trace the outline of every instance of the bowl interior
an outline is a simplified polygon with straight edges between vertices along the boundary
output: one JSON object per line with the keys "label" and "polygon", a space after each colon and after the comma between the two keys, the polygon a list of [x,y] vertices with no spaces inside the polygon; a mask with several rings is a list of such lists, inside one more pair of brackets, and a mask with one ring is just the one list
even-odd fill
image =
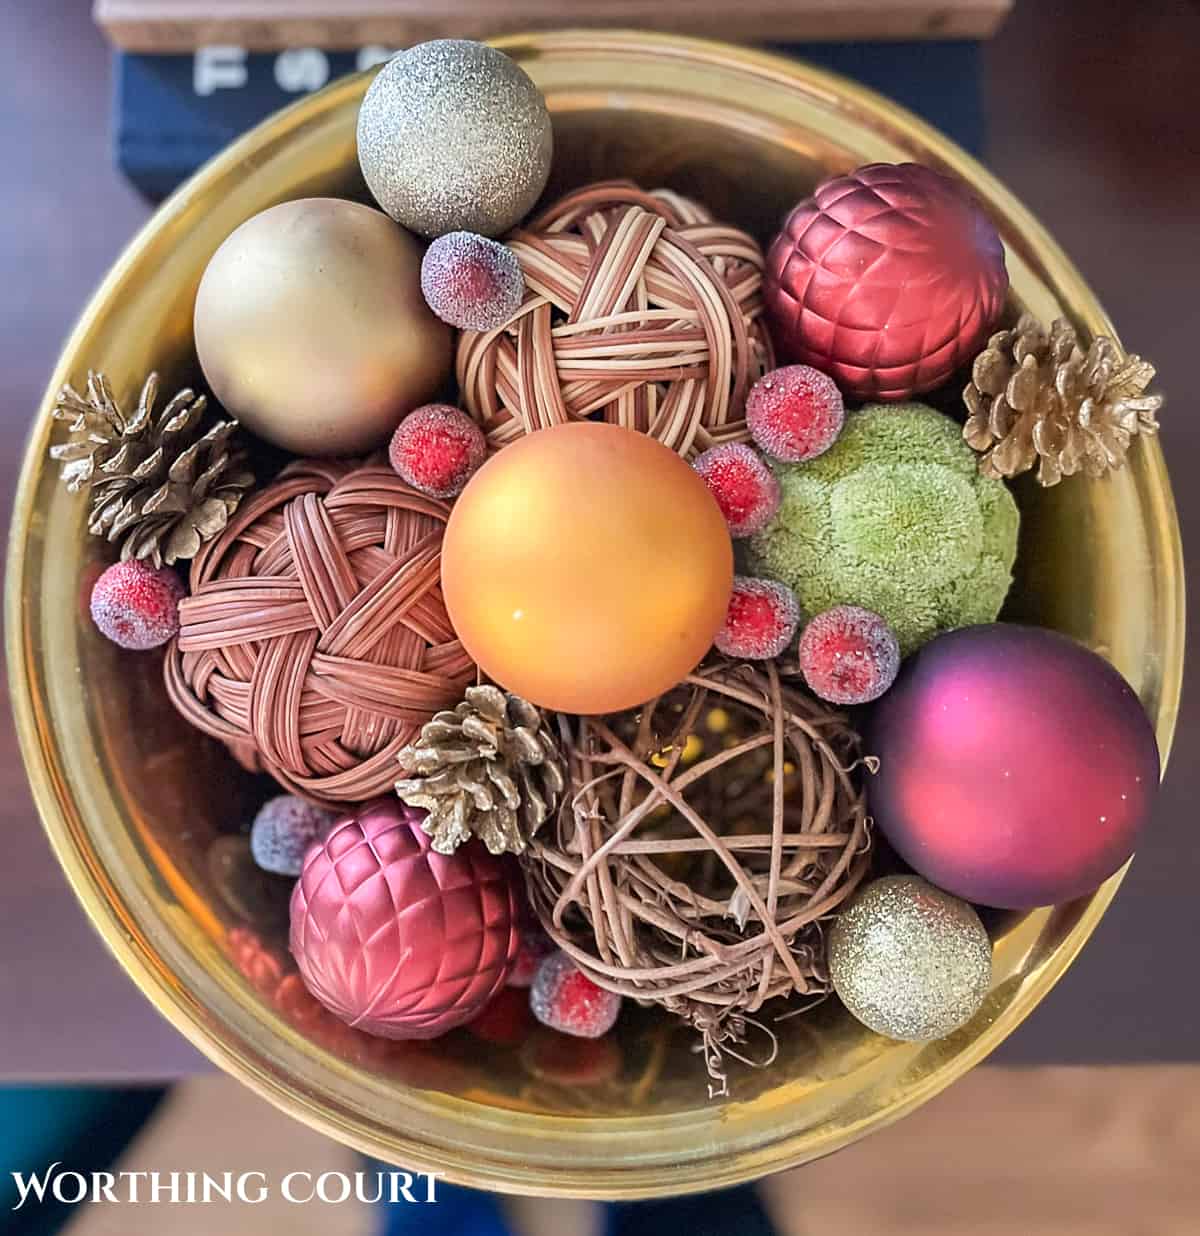
{"label": "bowl interior", "polygon": [[[928,1045],[895,1045],[858,1027],[834,1003],[777,1025],[778,1055],[765,1067],[732,1066],[730,1099],[710,1101],[691,1033],[641,1009],[625,1017],[615,1040],[589,1044],[535,1031],[513,1047],[460,1031],[434,1044],[381,1044],[345,1030],[304,1001],[286,958],[286,883],[255,873],[239,828],[270,786],[242,774],[220,747],[188,730],[166,702],[157,655],[126,655],[96,635],[85,613],[91,583],[107,558],[84,528],[84,504],[67,496],[44,458],[53,390],[101,366],[128,397],[151,366],[173,387],[198,379],[191,337],[192,299],[208,257],[239,222],[276,201],[313,194],[363,195],[355,158],[354,117],[366,78],[345,80],[262,125],[202,171],[158,213],[117,264],[67,345],[34,428],[14,521],[8,600],[10,673],[30,777],[54,845],[98,928],[152,1000],[211,1057],[300,1118],[382,1157],[488,1188],[608,1196],[706,1189],[816,1157],[904,1113],[975,1063],[1017,1024],[1069,963],[1110,900],[1120,876],[1087,900],[1021,917],[995,915],[996,983],[983,1011],[952,1038]],[[554,117],[556,157],[550,194],[595,178],[624,177],[689,193],[766,241],[785,209],[825,175],[872,159],[914,159],[955,170],[971,180],[1005,236],[1015,297],[1045,319],[1065,313],[1087,332],[1112,331],[1094,297],[1034,220],[973,161],[919,122],[872,94],[804,66],[718,44],[592,31],[504,40],[546,94]],[[1100,483],[1077,481],[1050,491],[1018,486],[1025,524],[1009,614],[1067,631],[1112,660],[1139,692],[1167,750],[1178,697],[1181,650],[1181,563],[1171,497],[1158,445],[1140,442],[1126,471]],[[759,1063],[768,1057],[768,1038],[753,1032],[746,1052]]]}

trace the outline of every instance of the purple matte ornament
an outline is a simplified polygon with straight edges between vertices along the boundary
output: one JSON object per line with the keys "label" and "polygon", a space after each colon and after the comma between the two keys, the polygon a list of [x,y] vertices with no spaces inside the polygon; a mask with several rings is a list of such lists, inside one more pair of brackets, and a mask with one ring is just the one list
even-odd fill
{"label": "purple matte ornament", "polygon": [[907,662],[892,689],[874,706],[864,746],[880,758],[880,770],[869,786],[870,812],[894,849],[917,872],[945,890],[974,903],[1020,910],[1064,901],[1089,893],[1125,863],[1150,815],[1159,780],[1159,755],[1153,730],[1135,692],[1109,663],[1058,632],[999,622],[950,632],[934,638]]}
{"label": "purple matte ornament", "polygon": [[430,1039],[472,1019],[504,984],[515,962],[519,947],[520,905],[516,869],[510,858],[493,856],[478,842],[467,842],[450,855],[435,853],[419,824],[426,814],[392,799],[379,799],[338,822],[322,843],[310,849],[292,896],[290,947],[307,988],[320,1002],[347,1023],[370,1034],[395,1039]]}

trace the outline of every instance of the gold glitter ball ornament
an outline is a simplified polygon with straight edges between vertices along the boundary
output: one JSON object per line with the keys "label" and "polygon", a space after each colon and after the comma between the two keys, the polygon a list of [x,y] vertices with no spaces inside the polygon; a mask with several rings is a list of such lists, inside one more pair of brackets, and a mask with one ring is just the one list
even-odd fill
{"label": "gold glitter ball ornament", "polygon": [[510,58],[489,45],[467,40],[442,39],[423,43],[397,54],[382,67],[366,93],[359,112],[357,130],[359,162],[368,186],[380,206],[400,224],[429,238],[460,230],[494,237],[513,227],[535,204],[549,176],[553,147],[551,120],[542,95],[527,74]]}
{"label": "gold glitter ball ornament", "polygon": [[897,1040],[926,1041],[944,1037],[966,1023],[979,1010],[990,986],[993,956],[989,937],[974,907],[915,876],[888,876],[868,884],[839,916],[829,934],[829,972],[835,991],[852,1015],[875,1032]]}

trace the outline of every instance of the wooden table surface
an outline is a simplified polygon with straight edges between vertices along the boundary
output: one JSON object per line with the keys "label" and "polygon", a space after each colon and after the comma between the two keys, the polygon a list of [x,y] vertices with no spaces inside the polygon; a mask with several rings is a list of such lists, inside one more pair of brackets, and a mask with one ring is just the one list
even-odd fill
{"label": "wooden table surface", "polygon": [[[1085,272],[1131,347],[1155,360],[1168,398],[1163,431],[1186,543],[1200,544],[1200,486],[1190,484],[1190,468],[1200,463],[1200,422],[1191,412],[1200,316],[1196,309],[1195,202],[1200,199],[1200,152],[1195,135],[1200,89],[1193,53],[1200,44],[1200,9],[1181,0],[1126,5],[1119,0],[1063,0],[1052,6],[1019,0],[1014,15],[986,52],[991,165],[1045,222]],[[109,166],[107,103],[108,51],[89,21],[87,0],[0,1],[0,375],[0,491],[10,503],[24,437],[62,339],[96,283],[149,210]],[[1152,829],[1114,906],[1070,973],[994,1059],[1011,1063],[1200,1060],[1194,954],[1200,935],[1200,842],[1194,805],[1200,798],[1200,707],[1192,664],[1172,762]],[[202,1067],[202,1060],[154,1011],[116,967],[84,920],[49,851],[33,811],[6,707],[0,717],[0,830],[7,844],[0,868],[0,1078],[165,1078]]]}

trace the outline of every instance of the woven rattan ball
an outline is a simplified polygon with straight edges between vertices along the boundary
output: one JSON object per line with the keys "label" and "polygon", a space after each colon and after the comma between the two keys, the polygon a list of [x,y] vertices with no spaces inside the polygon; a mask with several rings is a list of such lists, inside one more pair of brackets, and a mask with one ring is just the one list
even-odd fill
{"label": "woven rattan ball", "polygon": [[752,236],[713,220],[704,208],[667,190],[645,192],[628,182],[609,182],[587,186],[568,194],[506,241],[519,258],[526,284],[525,302],[505,326],[486,332],[462,332],[457,350],[457,375],[465,405],[485,429],[491,450],[498,449],[522,434],[593,415],[649,434],[683,455],[747,437],[742,406],[750,385],[774,363],[771,345],[762,317],[763,254]]}
{"label": "woven rattan ball", "polygon": [[178,711],[197,728],[225,742],[244,766],[269,772],[288,789],[322,802],[358,802],[392,790],[397,753],[435,712],[456,705],[475,668],[452,631],[440,590],[440,552],[448,506],[408,488],[389,468],[303,460],[286,468],[275,482],[242,504],[222,535],[205,545],[193,561],[190,597],[181,602],[179,636],[169,645],[165,666],[166,687]]}
{"label": "woven rattan ball", "polygon": [[679,687],[637,710],[607,718],[557,717],[569,763],[571,787],[557,820],[542,827],[523,857],[531,901],[547,931],[597,984],[635,999],[660,1004],[700,1030],[710,1074],[721,1087],[723,1047],[745,1037],[747,1019],[771,998],[793,996],[815,999],[830,991],[823,926],[861,881],[869,865],[869,831],[860,776],[873,761],[860,755],[858,738],[843,715],[783,682],[774,662],[758,667],[719,660],[703,667]]}

